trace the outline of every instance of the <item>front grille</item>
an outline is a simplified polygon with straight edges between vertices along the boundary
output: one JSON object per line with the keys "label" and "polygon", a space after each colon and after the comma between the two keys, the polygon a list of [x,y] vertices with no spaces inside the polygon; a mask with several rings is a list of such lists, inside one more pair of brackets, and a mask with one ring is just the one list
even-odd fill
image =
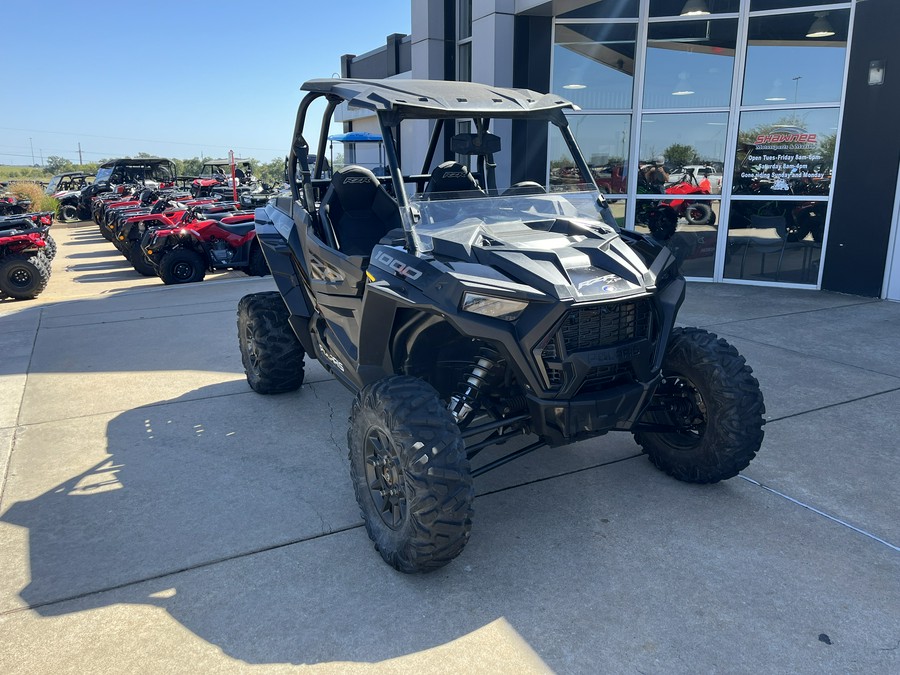
{"label": "front grille", "polygon": [[[540,347],[540,357],[546,374],[548,386],[552,389],[563,387],[569,376],[563,366],[563,359],[575,352],[613,347],[635,340],[652,338],[653,328],[653,311],[651,301],[645,298],[615,303],[588,306],[571,309],[564,318],[558,330],[547,337]],[[613,384],[622,378],[631,376],[630,368],[619,364],[592,368],[579,388],[579,394],[598,391]]]}
{"label": "front grille", "polygon": [[613,365],[597,367],[591,368],[584,380],[578,392],[580,394],[596,392],[608,387],[622,378],[629,377],[631,372],[627,364],[617,364]]}
{"label": "front grille", "polygon": [[631,340],[648,338],[650,334],[652,310],[648,300],[641,300],[612,304],[598,305],[574,309],[567,314],[560,331],[567,352],[608,347]]}

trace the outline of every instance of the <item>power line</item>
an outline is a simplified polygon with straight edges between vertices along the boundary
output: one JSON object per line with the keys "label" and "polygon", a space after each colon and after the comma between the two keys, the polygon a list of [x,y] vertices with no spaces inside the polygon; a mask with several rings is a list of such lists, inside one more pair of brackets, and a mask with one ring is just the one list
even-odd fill
{"label": "power line", "polygon": [[[113,140],[118,140],[136,142],[191,146],[192,147],[197,147],[199,143],[193,142],[183,142],[167,140],[134,138],[124,137],[117,137],[66,131],[53,131],[6,127],[0,127],[2,130],[32,133],[44,133],[80,137],[99,138]],[[214,145],[217,147],[232,147],[247,150],[255,150],[276,152],[281,153],[284,149],[279,149],[232,145],[228,143],[220,143],[214,144],[206,143],[203,145]]]}

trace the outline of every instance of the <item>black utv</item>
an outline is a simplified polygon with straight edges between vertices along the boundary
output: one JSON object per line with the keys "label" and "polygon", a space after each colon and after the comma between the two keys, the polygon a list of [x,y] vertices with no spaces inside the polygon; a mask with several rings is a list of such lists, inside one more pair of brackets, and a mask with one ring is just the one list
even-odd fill
{"label": "black utv", "polygon": [[169,187],[173,186],[176,165],[169,159],[153,157],[111,159],[100,166],[92,183],[79,190],[67,193],[59,198],[60,221],[67,222],[92,219],[92,201],[95,196],[114,191],[128,184],[154,189]]}
{"label": "black utv", "polygon": [[[301,387],[306,357],[315,358],[356,395],[349,422],[350,475],[369,535],[385,561],[404,573],[437,569],[459,554],[470,536],[474,478],[542,446],[556,447],[615,431],[631,433],[655,466],[682,481],[709,483],[736,476],[752,460],[762,443],[764,403],[756,378],[733,346],[705,330],[674,327],[687,286],[666,243],[617,226],[577,146],[564,113],[574,105],[556,96],[465,82],[335,80],[309,80],[297,117],[288,167],[292,194],[277,197],[256,211],[254,227],[279,291],[243,296],[237,312],[240,349],[250,387],[267,395]],[[325,99],[325,118],[317,128],[327,131],[333,111],[341,104],[373,112],[380,125],[389,166],[381,177],[359,166],[345,166],[325,180],[321,162],[310,165],[305,129],[311,103]],[[526,152],[570,159],[581,181],[555,185],[544,168],[535,176],[517,176],[492,125],[509,130],[510,121],[527,123]],[[400,166],[400,131],[432,129],[416,174]],[[473,461],[483,449],[508,442],[516,449],[485,463]],[[404,133],[403,157],[411,157],[415,149]],[[323,158],[326,134],[321,132],[316,157]]]}

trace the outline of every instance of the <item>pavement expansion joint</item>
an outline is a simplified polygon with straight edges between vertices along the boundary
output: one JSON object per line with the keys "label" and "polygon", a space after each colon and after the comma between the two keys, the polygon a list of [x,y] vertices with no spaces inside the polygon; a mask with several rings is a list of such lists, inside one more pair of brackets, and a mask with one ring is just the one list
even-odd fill
{"label": "pavement expansion joint", "polygon": [[868,305],[878,304],[884,301],[878,299],[868,299],[855,302],[848,302],[847,304],[799,310],[786,311],[768,315],[738,318],[726,321],[711,323],[706,323],[701,326],[703,327],[727,326],[726,325],[781,318],[806,314],[812,314]]}
{"label": "pavement expansion joint", "polygon": [[882,391],[869,394],[813,408],[780,417],[769,418],[765,420],[765,424],[783,421],[834,408],[871,399],[877,397],[900,392],[900,386]]}
{"label": "pavement expansion joint", "polygon": [[[108,325],[143,320],[153,320],[185,316],[186,312],[178,312],[173,314],[163,314],[156,316],[139,316],[126,318],[106,320],[100,320],[86,323],[82,322],[76,323],[55,325],[46,327],[45,330],[52,330],[86,326]],[[220,310],[198,311],[192,311],[188,313],[191,317],[195,316],[228,313],[233,313],[235,308],[225,308]],[[145,311],[149,308],[141,308]],[[132,309],[124,311],[135,311]],[[190,307],[189,304],[183,307]]]}
{"label": "pavement expansion joint", "polygon": [[81,599],[118,590],[184,573],[193,571],[279,549],[316,540],[325,537],[358,529],[364,527],[361,521],[354,524],[338,528],[317,534],[234,554],[168,571],[117,584],[110,586],[65,597],[33,604],[8,610],[0,610],[0,617]]}
{"label": "pavement expansion joint", "polygon": [[783,493],[775,489],[743,475],[739,475],[740,478],[760,488],[785,499],[792,503],[845,527],[850,529],[888,547],[896,552],[900,552],[900,546],[895,545],[863,529],[855,526],[843,520]]}

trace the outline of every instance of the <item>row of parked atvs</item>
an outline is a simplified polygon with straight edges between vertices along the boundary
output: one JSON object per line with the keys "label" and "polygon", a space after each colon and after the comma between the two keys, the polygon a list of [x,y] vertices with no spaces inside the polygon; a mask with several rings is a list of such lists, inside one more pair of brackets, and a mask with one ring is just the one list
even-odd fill
{"label": "row of parked atvs", "polygon": [[32,299],[41,293],[46,287],[49,281],[51,272],[51,261],[56,253],[56,243],[49,232],[54,216],[53,212],[33,212],[12,215],[0,216],[0,299],[10,298],[19,300]]}
{"label": "row of parked atvs", "polygon": [[120,185],[112,192],[99,194],[92,198],[92,216],[103,236],[114,244],[140,275],[159,276],[165,284],[180,284],[201,281],[208,271],[235,269],[252,276],[264,276],[270,272],[256,237],[252,210],[242,210],[241,203],[223,199],[221,195],[195,196],[190,192],[173,189],[160,190],[137,185]]}

